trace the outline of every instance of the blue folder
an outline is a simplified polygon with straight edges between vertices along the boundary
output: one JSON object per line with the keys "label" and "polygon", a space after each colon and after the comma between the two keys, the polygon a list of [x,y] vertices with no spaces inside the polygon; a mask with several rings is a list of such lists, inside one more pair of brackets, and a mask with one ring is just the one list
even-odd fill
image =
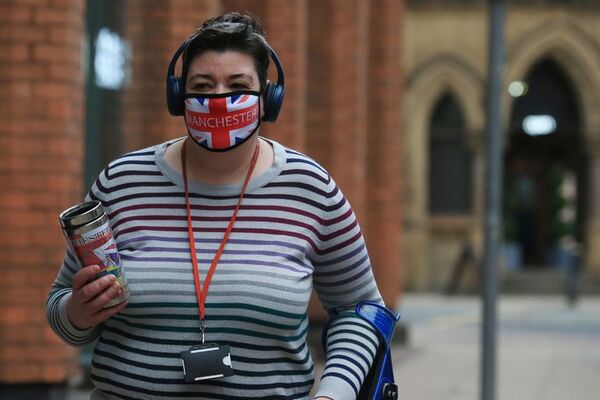
{"label": "blue folder", "polygon": [[[380,342],[374,362],[363,384],[357,397],[358,400],[398,400],[398,389],[396,384],[394,378],[391,354],[391,343],[396,325],[400,318],[400,314],[395,314],[383,305],[372,302],[365,301],[358,304],[355,309],[356,313],[373,327],[377,333]],[[328,327],[336,316],[333,316],[329,321],[328,326],[323,330],[322,341],[324,347]]]}

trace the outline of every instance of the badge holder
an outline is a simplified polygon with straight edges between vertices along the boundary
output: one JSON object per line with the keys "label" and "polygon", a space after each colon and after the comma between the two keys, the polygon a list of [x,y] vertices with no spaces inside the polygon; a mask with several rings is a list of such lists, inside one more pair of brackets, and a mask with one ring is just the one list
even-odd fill
{"label": "badge holder", "polygon": [[192,383],[204,380],[232,376],[234,372],[232,367],[230,349],[229,345],[207,344],[193,347],[186,351],[180,353],[183,366],[184,377],[185,383]]}

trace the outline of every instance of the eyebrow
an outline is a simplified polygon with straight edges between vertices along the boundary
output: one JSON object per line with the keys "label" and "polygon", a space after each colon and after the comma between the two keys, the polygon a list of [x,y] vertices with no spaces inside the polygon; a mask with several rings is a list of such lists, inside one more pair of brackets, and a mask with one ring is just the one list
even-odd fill
{"label": "eyebrow", "polygon": [[[246,78],[252,80],[252,76],[248,74],[244,73],[240,73],[238,74],[234,74],[230,76],[229,75],[229,79]],[[212,75],[208,74],[194,74],[189,80],[193,80],[197,78],[205,79],[209,80],[212,79]]]}

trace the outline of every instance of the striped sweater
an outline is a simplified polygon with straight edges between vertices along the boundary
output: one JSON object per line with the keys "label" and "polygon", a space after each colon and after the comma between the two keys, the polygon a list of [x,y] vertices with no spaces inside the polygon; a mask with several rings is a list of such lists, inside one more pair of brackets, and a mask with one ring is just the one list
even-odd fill
{"label": "striped sweater", "polygon": [[[327,172],[310,158],[271,141],[275,155],[272,167],[250,182],[231,235],[212,280],[206,303],[207,341],[230,345],[235,376],[193,384],[184,384],[180,352],[200,343],[199,320],[189,247],[182,176],[169,167],[164,156],[169,142],[122,156],[108,165],[91,188],[88,197],[102,202],[109,217],[131,292],[127,307],[102,325],[82,331],[71,325],[66,315],[66,301],[70,295],[72,275],[81,267],[68,251],[48,298],[47,311],[50,325],[64,341],[76,347],[96,341],[93,354],[91,374],[97,398],[148,399],[198,398],[205,399],[308,399],[314,380],[314,367],[306,342],[308,323],[307,308],[313,287],[325,309],[337,315],[328,333],[326,363],[317,394],[339,400],[354,399],[373,360],[378,341],[372,328],[353,313],[353,307],[361,300],[382,301],[374,279],[362,234],[351,207]],[[241,184],[209,185],[190,182],[190,199],[201,280],[205,277],[238,198]]]}

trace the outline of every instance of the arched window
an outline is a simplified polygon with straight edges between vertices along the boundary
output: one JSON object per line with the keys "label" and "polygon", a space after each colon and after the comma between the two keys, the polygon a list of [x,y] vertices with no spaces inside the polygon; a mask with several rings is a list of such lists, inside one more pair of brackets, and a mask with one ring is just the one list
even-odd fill
{"label": "arched window", "polygon": [[465,135],[465,125],[460,107],[452,95],[446,94],[439,101],[435,107],[431,119],[429,133],[429,210],[430,214],[467,214],[471,212],[471,157]]}

